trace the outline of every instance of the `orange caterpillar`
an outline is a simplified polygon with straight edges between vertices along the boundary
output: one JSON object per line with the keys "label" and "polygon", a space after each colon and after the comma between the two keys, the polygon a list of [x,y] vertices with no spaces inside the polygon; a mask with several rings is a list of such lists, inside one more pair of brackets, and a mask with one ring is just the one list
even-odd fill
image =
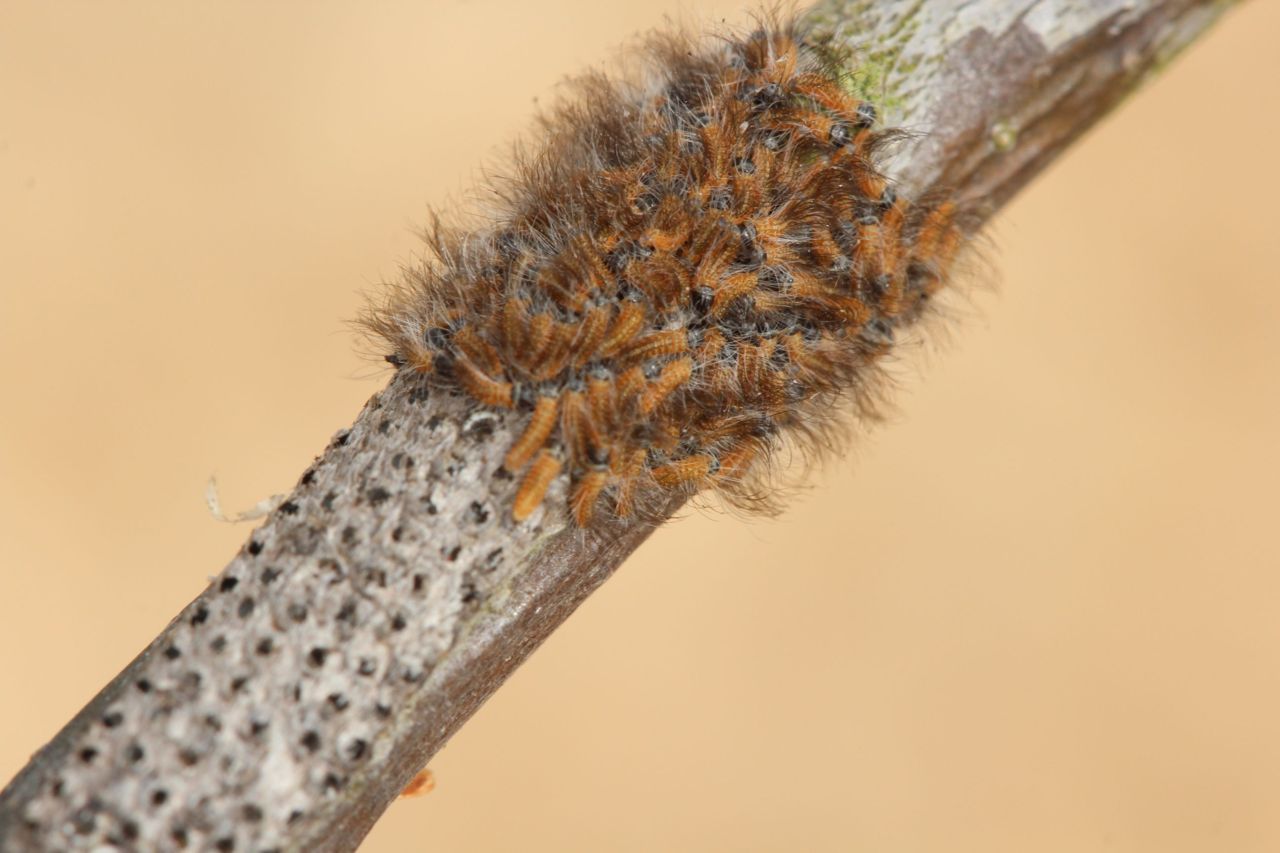
{"label": "orange caterpillar", "polygon": [[429,768],[422,768],[402,790],[399,796],[403,798],[414,798],[423,796],[431,792],[435,787],[434,773]]}
{"label": "orange caterpillar", "polygon": [[[957,206],[948,199],[913,205],[876,168],[879,152],[895,133],[876,127],[876,109],[841,87],[841,74],[793,23],[774,23],[748,36],[705,49],[668,34],[650,44],[655,82],[646,88],[589,79],[580,101],[559,106],[545,121],[543,145],[502,189],[508,206],[490,228],[475,233],[436,227],[433,258],[368,324],[391,345],[388,362],[468,395],[477,406],[516,411],[524,418],[502,466],[520,482],[510,512],[517,523],[531,516],[551,494],[564,495],[562,511],[584,528],[602,515],[659,514],[672,498],[710,488],[748,507],[773,507],[759,475],[780,442],[820,436],[839,414],[838,399],[865,395],[900,328],[917,320],[947,279],[963,237]],[[566,489],[550,489],[564,475]]]}

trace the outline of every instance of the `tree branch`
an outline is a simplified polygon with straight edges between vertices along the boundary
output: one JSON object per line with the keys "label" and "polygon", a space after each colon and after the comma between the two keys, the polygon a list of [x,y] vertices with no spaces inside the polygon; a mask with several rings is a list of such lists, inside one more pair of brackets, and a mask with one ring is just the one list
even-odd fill
{"label": "tree branch", "polygon": [[[541,510],[522,526],[508,521],[515,482],[493,476],[520,427],[518,418],[472,408],[465,399],[434,391],[403,370],[332,443],[219,577],[31,761],[0,796],[0,850],[17,851],[100,847],[345,850],[354,848],[400,789],[527,656],[653,531],[651,525],[616,520],[583,533],[556,512],[558,482]],[[1061,0],[976,0],[967,4],[828,0],[807,13],[819,33],[860,67],[868,98],[883,105],[887,123],[926,132],[897,154],[891,170],[915,193],[947,187],[991,213],[1145,77],[1198,35],[1226,5],[1204,0],[1132,0],[1077,4]]]}

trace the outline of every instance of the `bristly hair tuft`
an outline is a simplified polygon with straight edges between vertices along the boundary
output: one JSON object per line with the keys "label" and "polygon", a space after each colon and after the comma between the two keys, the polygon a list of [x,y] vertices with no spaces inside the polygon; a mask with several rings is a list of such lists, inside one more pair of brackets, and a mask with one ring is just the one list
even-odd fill
{"label": "bristly hair tuft", "polygon": [[604,515],[657,517],[674,497],[714,489],[736,507],[767,512],[777,508],[768,468],[784,441],[810,450],[825,447],[850,400],[862,416],[874,416],[883,374],[879,364],[947,282],[963,232],[955,203],[940,197],[912,203],[877,169],[886,145],[901,135],[878,125],[875,108],[845,91],[839,70],[795,23],[772,20],[750,35],[702,48],[678,33],[651,37],[645,81],[615,81],[594,73],[577,81],[574,95],[542,117],[539,143],[518,158],[513,176],[494,185],[501,204],[491,224],[474,230],[434,224],[427,234],[432,258],[411,272],[363,322],[389,347],[387,362],[471,397],[478,406],[527,412],[524,432],[507,453],[504,468],[523,479],[511,511],[518,522],[536,510],[555,477],[568,476],[567,511],[580,527]]}

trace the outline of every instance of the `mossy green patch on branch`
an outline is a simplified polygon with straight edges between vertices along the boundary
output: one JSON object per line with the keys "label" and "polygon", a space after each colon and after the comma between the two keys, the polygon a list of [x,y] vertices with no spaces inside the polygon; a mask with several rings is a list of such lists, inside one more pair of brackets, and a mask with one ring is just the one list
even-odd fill
{"label": "mossy green patch on branch", "polygon": [[876,104],[885,115],[895,113],[904,107],[906,97],[899,87],[918,72],[924,58],[906,53],[906,49],[919,29],[924,0],[918,0],[904,9],[887,10],[884,3],[873,0],[828,0],[815,5],[805,16],[812,39],[832,56],[845,72],[839,77],[842,88],[850,95]]}
{"label": "mossy green patch on branch", "polygon": [[1009,121],[998,121],[991,128],[991,139],[997,150],[1004,152],[1011,150],[1016,144],[1018,136],[1018,129]]}

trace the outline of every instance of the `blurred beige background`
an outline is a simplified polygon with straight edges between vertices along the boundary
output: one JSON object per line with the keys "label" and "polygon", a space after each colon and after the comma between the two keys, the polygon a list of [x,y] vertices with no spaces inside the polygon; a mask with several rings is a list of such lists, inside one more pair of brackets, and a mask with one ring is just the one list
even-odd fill
{"label": "blurred beige background", "polygon": [[[1274,851],[1280,848],[1280,318],[1276,80],[1280,80],[1280,3],[1242,7],[1043,176],[1001,217],[994,232],[1000,290],[982,293],[947,345],[906,370],[894,419],[821,473],[779,522],[696,514],[661,532],[533,658],[436,759],[437,791],[393,806],[364,850]],[[386,376],[358,355],[345,325],[369,289],[413,255],[427,208],[458,197],[565,74],[602,60],[626,37],[676,10],[694,19],[739,18],[739,3],[459,0],[408,3],[3,3],[0,12],[0,781],[5,780],[216,574],[250,530],[212,521],[201,494],[213,472],[233,510],[285,489]]]}

